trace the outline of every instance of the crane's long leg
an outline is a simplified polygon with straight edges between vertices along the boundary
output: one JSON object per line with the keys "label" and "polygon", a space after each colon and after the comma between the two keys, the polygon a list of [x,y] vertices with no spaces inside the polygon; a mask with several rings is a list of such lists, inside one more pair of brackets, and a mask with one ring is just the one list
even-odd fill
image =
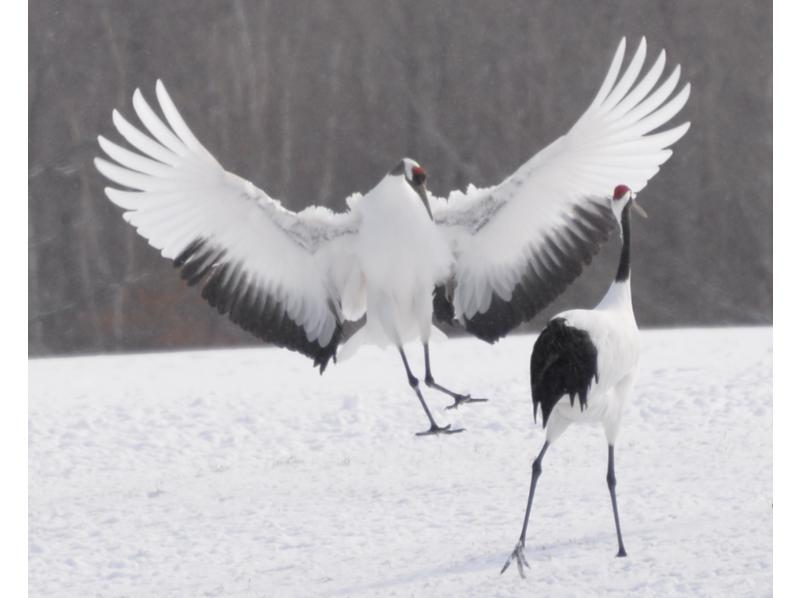
{"label": "crane's long leg", "polygon": [[423,343],[426,375],[425,376],[425,383],[428,387],[433,388],[448,395],[454,399],[454,403],[445,408],[450,409],[456,408],[463,403],[485,402],[489,399],[481,398],[472,398],[468,393],[466,395],[454,392],[436,383],[431,372],[429,352],[429,348],[428,343]]}
{"label": "crane's long leg", "polygon": [[523,565],[530,567],[525,557],[524,552],[525,543],[527,528],[531,511],[537,482],[542,470],[541,463],[550,443],[546,441],[537,457],[533,462],[530,488],[524,520],[519,540],[517,544],[501,570],[501,575],[508,568],[512,560],[516,560],[520,576],[524,578],[524,574]]}
{"label": "crane's long leg", "polygon": [[626,557],[627,555],[623,543],[620,526],[615,489],[616,487],[616,480],[614,468],[614,446],[609,444],[608,451],[608,459],[607,482],[610,493],[619,549],[616,557]]}
{"label": "crane's long leg", "polygon": [[418,436],[437,434],[451,434],[463,432],[464,428],[455,429],[451,429],[451,424],[441,427],[437,425],[427,405],[419,388],[419,381],[412,373],[406,356],[402,347],[398,347],[408,378],[409,385],[412,387],[420,402],[430,423],[430,429],[424,432],[417,433]]}

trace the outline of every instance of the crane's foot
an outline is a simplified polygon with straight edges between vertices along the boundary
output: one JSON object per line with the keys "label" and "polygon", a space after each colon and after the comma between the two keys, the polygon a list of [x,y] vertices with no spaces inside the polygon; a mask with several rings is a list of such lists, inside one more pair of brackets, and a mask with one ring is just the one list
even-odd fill
{"label": "crane's foot", "polygon": [[617,557],[627,557],[627,554],[624,548],[625,547],[621,547],[618,552],[616,556]]}
{"label": "crane's foot", "polygon": [[503,574],[510,565],[513,559],[516,561],[519,573],[522,578],[525,578],[523,566],[530,568],[524,553],[524,544],[522,540],[520,540],[507,560],[501,570],[500,574]]}
{"label": "crane's foot", "polygon": [[418,436],[422,436],[444,434],[455,434],[463,432],[464,430],[463,428],[451,429],[451,424],[441,427],[434,423],[429,430],[415,434]]}
{"label": "crane's foot", "polygon": [[446,407],[446,409],[457,409],[461,404],[466,403],[488,402],[488,399],[484,398],[472,398],[469,394],[463,395],[453,394],[454,403]]}

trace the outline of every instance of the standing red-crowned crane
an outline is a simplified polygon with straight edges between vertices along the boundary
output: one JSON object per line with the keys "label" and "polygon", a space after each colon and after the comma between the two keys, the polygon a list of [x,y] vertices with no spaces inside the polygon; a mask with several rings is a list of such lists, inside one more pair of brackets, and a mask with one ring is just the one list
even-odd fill
{"label": "standing red-crowned crane", "polygon": [[534,344],[530,366],[534,421],[540,406],[547,438],[532,465],[530,489],[521,534],[516,546],[502,568],[501,573],[516,559],[520,575],[524,577],[523,565],[530,567],[524,555],[526,534],[537,482],[542,470],[542,461],[549,446],[556,441],[571,423],[601,423],[604,427],[608,448],[607,478],[618,542],[618,557],[627,557],[622,538],[615,490],[614,449],[624,404],[631,396],[640,353],[639,333],[632,308],[630,278],[630,209],[637,206],[632,191],[626,185],[619,185],[614,190],[611,208],[621,228],[622,246],[616,277],[601,302],[592,310],[579,309],[562,312],[551,319]]}
{"label": "standing red-crowned crane", "polygon": [[428,344],[434,320],[457,321],[469,332],[490,343],[497,340],[540,311],[568,287],[616,226],[610,210],[599,199],[621,179],[638,192],[672,154],[669,149],[689,128],[688,122],[656,133],[683,108],[691,92],[688,84],[672,96],[680,79],[679,66],[659,84],[666,63],[663,50],[647,73],[639,79],[647,49],[643,38],[625,71],[621,71],[626,44],[622,39],[594,101],[569,130],[495,186],[452,192],[446,200],[427,195],[426,173],[415,160],[403,159],[366,194],[348,198],[349,211],[337,214],[317,205],[295,213],[240,176],[227,172],[190,130],[160,80],[155,89],[163,117],[155,112],[137,89],[132,106],[147,132],[143,132],[114,111],[113,124],[136,152],[99,137],[100,146],[112,161],[96,158],[97,169],[121,188],[106,188],[109,200],[126,210],[123,218],[178,268],[189,285],[197,285],[207,303],[262,340],[307,355],[322,372],[330,360],[350,353],[364,341],[397,349],[408,380],[431,425],[424,435],[459,432],[436,424],[403,350],[408,343],[422,341],[425,359],[425,384],[454,398],[453,406],[476,400],[438,384],[432,374]]}

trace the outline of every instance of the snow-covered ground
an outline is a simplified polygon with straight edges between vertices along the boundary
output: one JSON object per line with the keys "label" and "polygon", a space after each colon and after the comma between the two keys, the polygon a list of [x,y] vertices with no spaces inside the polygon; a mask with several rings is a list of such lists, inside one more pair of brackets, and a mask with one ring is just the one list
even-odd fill
{"label": "snow-covered ground", "polygon": [[469,338],[432,346],[434,372],[439,382],[493,399],[446,412],[447,396],[426,392],[438,422],[466,426],[466,433],[445,437],[415,437],[427,425],[395,353],[368,348],[319,377],[304,358],[272,348],[40,360],[30,360],[29,581],[31,596],[609,596],[766,596],[772,593],[772,329],[655,330],[644,333],[644,352],[635,401],[628,405],[616,453],[621,523],[629,558],[617,560],[613,520],[605,479],[606,450],[601,427],[573,427],[547,452],[528,535],[529,578],[520,580],[514,568],[498,575],[518,536],[528,490],[531,461],[543,442],[543,431],[533,423],[527,371],[533,336],[513,336],[492,347]]}

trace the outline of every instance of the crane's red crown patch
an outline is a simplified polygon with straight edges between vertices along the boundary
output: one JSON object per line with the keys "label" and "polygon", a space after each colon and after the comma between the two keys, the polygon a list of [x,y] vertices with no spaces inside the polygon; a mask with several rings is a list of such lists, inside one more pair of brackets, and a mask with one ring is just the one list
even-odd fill
{"label": "crane's red crown patch", "polygon": [[613,197],[614,200],[618,200],[622,198],[626,193],[630,192],[630,188],[625,185],[619,185],[615,187]]}

